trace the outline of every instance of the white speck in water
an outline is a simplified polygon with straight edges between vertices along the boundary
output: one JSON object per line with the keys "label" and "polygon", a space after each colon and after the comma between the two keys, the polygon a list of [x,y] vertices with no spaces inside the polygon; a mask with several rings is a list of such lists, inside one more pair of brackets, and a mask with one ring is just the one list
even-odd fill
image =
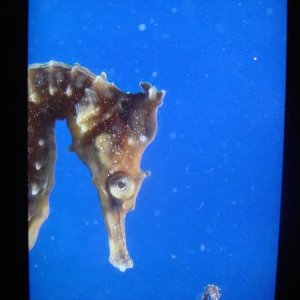
{"label": "white speck in water", "polygon": [[173,12],[171,13],[177,13],[177,8],[175,7],[173,7],[171,11]]}
{"label": "white speck in water", "polygon": [[253,58],[254,61],[257,61],[258,59],[257,55],[256,57],[255,55]]}
{"label": "white speck in water", "polygon": [[97,220],[93,220],[93,225],[96,225],[94,226],[98,225],[98,221]]}
{"label": "white speck in water", "polygon": [[50,240],[53,241],[55,240],[55,236],[50,236]]}
{"label": "white speck in water", "polygon": [[171,257],[172,259],[176,259],[176,255],[174,254],[172,254]]}
{"label": "white speck in water", "polygon": [[208,73],[205,73],[204,76],[206,79],[209,77]]}
{"label": "white speck in water", "polygon": [[138,29],[141,31],[145,31],[146,29],[146,25],[144,23],[140,23],[142,24],[139,24]]}
{"label": "white speck in water", "polygon": [[169,136],[171,139],[175,139],[177,136],[175,132],[171,132],[169,135]]}
{"label": "white speck in water", "polygon": [[157,74],[159,74],[155,71],[152,72],[152,76],[153,78],[157,77]]}
{"label": "white speck in water", "polygon": [[205,251],[206,248],[204,244],[201,244],[200,247],[200,251],[203,251],[201,252]]}
{"label": "white speck in water", "polygon": [[172,188],[172,192],[175,193],[177,193],[178,189],[177,191],[177,188],[173,187],[175,188]]}

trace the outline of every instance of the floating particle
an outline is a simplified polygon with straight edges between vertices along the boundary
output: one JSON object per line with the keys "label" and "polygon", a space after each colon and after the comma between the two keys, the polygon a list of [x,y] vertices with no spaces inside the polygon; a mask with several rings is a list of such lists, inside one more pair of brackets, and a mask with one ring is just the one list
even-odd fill
{"label": "floating particle", "polygon": [[206,248],[205,244],[201,244],[200,247],[200,251],[203,252],[204,252]]}
{"label": "floating particle", "polygon": [[155,71],[152,72],[152,76],[153,78],[157,77],[157,74],[159,74]]}
{"label": "floating particle", "polygon": [[142,24],[139,24],[138,29],[141,31],[145,31],[146,29],[146,25],[144,23],[140,23]]}

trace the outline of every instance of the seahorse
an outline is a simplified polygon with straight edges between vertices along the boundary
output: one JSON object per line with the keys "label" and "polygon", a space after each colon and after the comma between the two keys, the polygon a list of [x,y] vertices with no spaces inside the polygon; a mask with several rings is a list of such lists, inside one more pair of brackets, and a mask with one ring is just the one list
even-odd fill
{"label": "seahorse", "polygon": [[30,65],[28,69],[28,237],[29,251],[35,244],[41,227],[49,215],[49,197],[54,185],[54,169],[56,158],[56,151],[54,129],[56,120],[66,119],[72,138],[72,143],[69,150],[75,152],[79,158],[89,169],[100,199],[101,208],[108,234],[109,248],[109,260],[112,265],[122,271],[134,266],[127,249],[125,230],[125,219],[127,212],[135,208],[136,198],[143,181],[151,172],[140,170],[140,163],[145,149],[153,140],[157,131],[157,115],[158,107],[162,104],[166,91],[159,91],[149,83],[145,82],[140,83],[141,88],[145,91],[134,94],[122,92],[112,83],[107,80],[107,76],[103,71],[99,76],[78,64],[72,65],[54,61],[46,63]]}
{"label": "seahorse", "polygon": [[212,284],[208,284],[204,289],[204,292],[201,298],[201,300],[219,300],[221,296],[220,289],[218,286]]}

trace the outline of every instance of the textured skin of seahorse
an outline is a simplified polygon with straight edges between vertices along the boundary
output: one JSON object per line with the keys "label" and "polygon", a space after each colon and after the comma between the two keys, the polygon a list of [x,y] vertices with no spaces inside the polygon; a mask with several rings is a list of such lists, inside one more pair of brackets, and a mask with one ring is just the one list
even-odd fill
{"label": "textured skin of seahorse", "polygon": [[79,65],[70,65],[52,61],[47,63],[30,65],[28,71],[28,196],[29,250],[33,247],[36,242],[41,226],[49,216],[49,196],[54,185],[54,169],[56,154],[54,131],[55,122],[59,119],[66,119],[72,136],[72,143],[70,150],[75,151],[78,156],[88,167],[91,173],[93,182],[98,192],[102,210],[108,234],[110,254],[109,261],[122,272],[134,266],[127,250],[125,231],[125,219],[127,212],[134,209],[137,195],[143,180],[150,173],[140,170],[140,163],[145,150],[155,137],[157,130],[157,111],[163,100],[166,91],[158,91],[150,83],[139,83],[144,91],[135,94],[123,93],[113,84],[107,81],[105,72],[97,76]]}

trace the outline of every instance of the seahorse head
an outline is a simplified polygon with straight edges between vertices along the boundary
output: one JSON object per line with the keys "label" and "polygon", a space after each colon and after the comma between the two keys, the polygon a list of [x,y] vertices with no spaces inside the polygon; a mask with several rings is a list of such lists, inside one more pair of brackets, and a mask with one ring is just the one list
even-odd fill
{"label": "seahorse head", "polygon": [[122,271],[132,267],[133,263],[127,251],[125,229],[125,219],[127,212],[134,209],[138,193],[144,179],[151,173],[140,169],[140,165],[143,153],[154,138],[157,131],[157,111],[165,95],[165,91],[158,91],[148,83],[140,83],[145,92],[135,94],[123,93],[113,85],[106,82],[104,75],[96,80],[93,86],[85,90],[85,95],[76,105],[68,120],[73,138],[72,148],[90,169],[94,183],[100,196],[102,210],[108,233],[110,252],[110,262]]}

